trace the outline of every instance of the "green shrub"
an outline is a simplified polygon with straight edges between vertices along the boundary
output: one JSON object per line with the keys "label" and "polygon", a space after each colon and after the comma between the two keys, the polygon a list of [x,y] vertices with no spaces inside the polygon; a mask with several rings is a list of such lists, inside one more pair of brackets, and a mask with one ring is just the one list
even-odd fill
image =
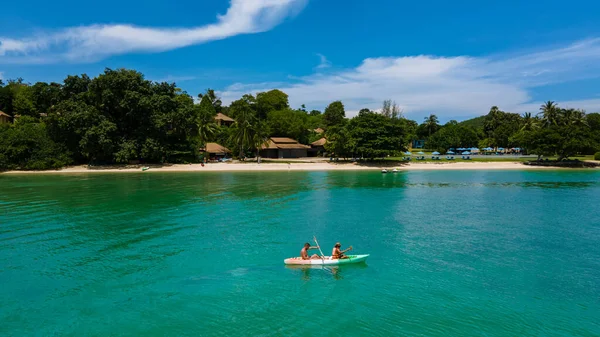
{"label": "green shrub", "polygon": [[44,124],[35,122],[32,118],[24,116],[16,123],[8,129],[2,129],[0,133],[0,170],[16,169],[29,170],[35,170],[56,169],[68,165],[72,163],[71,153],[66,150],[63,145],[56,143],[49,138]]}
{"label": "green shrub", "polygon": [[594,158],[596,160],[600,160],[600,152],[596,152],[598,153],[595,153]]}

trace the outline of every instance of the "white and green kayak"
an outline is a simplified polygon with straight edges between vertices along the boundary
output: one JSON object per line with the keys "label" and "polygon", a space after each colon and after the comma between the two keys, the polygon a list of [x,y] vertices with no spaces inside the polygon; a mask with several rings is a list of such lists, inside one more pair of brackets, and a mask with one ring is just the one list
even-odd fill
{"label": "white and green kayak", "polygon": [[322,258],[316,259],[303,260],[301,257],[296,257],[285,259],[284,262],[287,265],[336,265],[353,264],[358,263],[365,262],[369,255],[368,253],[363,255],[346,255],[349,257],[346,259],[331,259],[331,256],[326,256]]}

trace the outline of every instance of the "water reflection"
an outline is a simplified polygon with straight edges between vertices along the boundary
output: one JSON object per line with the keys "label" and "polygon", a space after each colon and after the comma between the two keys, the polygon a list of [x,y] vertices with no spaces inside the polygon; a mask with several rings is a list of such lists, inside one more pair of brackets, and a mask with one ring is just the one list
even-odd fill
{"label": "water reflection", "polygon": [[365,269],[369,266],[365,263],[356,263],[358,264],[353,264],[341,266],[333,266],[311,265],[284,265],[287,269],[296,271],[300,273],[302,280],[307,281],[311,280],[311,273],[314,278],[314,276],[324,277],[331,277],[336,280],[340,280],[344,278],[344,276],[350,275],[353,271]]}

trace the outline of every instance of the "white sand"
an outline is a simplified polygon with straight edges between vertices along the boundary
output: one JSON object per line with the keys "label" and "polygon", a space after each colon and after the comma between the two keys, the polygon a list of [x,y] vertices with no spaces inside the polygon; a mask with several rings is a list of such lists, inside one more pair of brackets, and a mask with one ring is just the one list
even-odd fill
{"label": "white sand", "polygon": [[[307,163],[264,163],[258,164],[254,162],[238,163],[210,163],[203,166],[199,164],[180,164],[165,166],[149,165],[150,169],[145,173],[154,172],[236,172],[245,171],[249,172],[256,171],[325,171],[348,170],[380,170],[384,168],[392,171],[393,166],[361,165],[350,163],[331,163],[322,161]],[[518,162],[444,162],[442,163],[412,163],[396,167],[401,171],[424,170],[530,170],[559,169],[552,167],[535,167],[524,165]],[[104,166],[88,168],[86,165],[68,167],[58,170],[36,171],[10,171],[1,174],[48,174],[91,173],[134,172],[142,172],[141,165],[120,167],[116,166]]]}

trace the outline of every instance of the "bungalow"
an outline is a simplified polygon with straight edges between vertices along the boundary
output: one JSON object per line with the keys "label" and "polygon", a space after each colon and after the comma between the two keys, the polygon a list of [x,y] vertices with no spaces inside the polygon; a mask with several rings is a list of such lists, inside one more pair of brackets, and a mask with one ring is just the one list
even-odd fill
{"label": "bungalow", "polygon": [[326,152],[324,146],[327,142],[326,138],[324,137],[310,144],[311,149],[309,152],[309,156],[317,156],[318,154],[322,154]]}
{"label": "bungalow", "polygon": [[208,153],[210,161],[211,160],[217,160],[225,157],[232,152],[227,148],[217,143],[209,143],[211,142],[207,143],[205,148],[200,148],[200,152]]}
{"label": "bungalow", "polygon": [[6,113],[5,113],[2,111],[0,111],[0,124],[6,124],[11,123],[12,117]]}
{"label": "bungalow", "polygon": [[308,156],[308,152],[309,146],[301,144],[297,141],[290,138],[282,137],[272,137],[266,144],[262,146],[262,150],[260,152],[260,156],[267,158],[299,158]]}
{"label": "bungalow", "polygon": [[226,126],[232,126],[230,125],[234,124],[235,120],[221,113],[217,113],[217,114],[215,117],[215,119],[218,125],[221,126],[221,125]]}

